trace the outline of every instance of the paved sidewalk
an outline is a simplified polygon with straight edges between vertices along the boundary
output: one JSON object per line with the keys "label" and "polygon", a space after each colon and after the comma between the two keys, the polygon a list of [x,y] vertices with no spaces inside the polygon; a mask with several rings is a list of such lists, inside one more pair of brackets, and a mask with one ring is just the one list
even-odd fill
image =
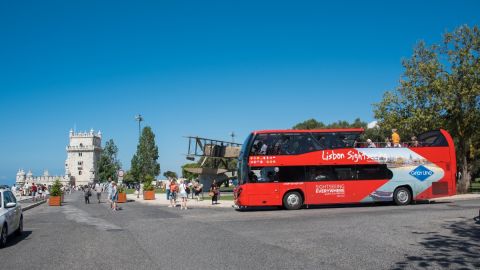
{"label": "paved sidewalk", "polygon": [[442,197],[429,200],[431,201],[454,201],[465,200],[480,199],[480,193],[469,193],[467,194],[460,194],[452,196],[446,197]]}
{"label": "paved sidewalk", "polygon": [[[231,208],[235,203],[231,200],[218,200],[218,204],[212,205],[210,197],[206,196],[203,201],[198,201],[194,199],[188,199],[187,207],[190,208]],[[163,192],[159,194],[155,194],[155,200],[143,200],[143,197],[137,198],[137,195],[133,194],[127,194],[127,201],[133,200],[133,201],[145,204],[162,206],[167,207],[170,205],[170,201],[166,200],[166,196]],[[177,198],[177,207],[180,207],[181,198]]]}

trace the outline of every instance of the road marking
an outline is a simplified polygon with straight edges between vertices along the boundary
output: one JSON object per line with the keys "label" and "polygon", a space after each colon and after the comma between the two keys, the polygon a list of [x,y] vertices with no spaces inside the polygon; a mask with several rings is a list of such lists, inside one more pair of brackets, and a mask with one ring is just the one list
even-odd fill
{"label": "road marking", "polygon": [[78,223],[82,223],[94,226],[101,230],[110,231],[115,231],[122,230],[122,228],[111,223],[103,219],[92,216],[86,212],[80,209],[70,205],[62,206],[62,211],[66,216],[67,219]]}

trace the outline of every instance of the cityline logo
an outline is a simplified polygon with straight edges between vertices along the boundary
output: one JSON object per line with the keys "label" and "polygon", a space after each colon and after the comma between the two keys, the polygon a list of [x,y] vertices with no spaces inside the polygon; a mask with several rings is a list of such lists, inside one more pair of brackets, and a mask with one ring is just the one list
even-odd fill
{"label": "cityline logo", "polygon": [[423,181],[425,180],[434,174],[435,173],[422,165],[421,165],[408,173],[411,175],[418,179],[418,180]]}

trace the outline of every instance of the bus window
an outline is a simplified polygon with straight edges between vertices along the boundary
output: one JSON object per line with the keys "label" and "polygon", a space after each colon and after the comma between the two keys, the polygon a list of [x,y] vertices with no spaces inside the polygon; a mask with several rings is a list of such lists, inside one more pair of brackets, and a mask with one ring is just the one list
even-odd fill
{"label": "bus window", "polygon": [[255,167],[257,168],[252,168],[252,169],[249,174],[249,178],[250,182],[255,183],[260,183],[277,182],[279,181],[277,171],[278,171],[278,167]]}
{"label": "bus window", "polygon": [[283,137],[279,134],[260,134],[255,137],[255,138],[250,151],[251,155],[274,155],[276,145],[281,141],[281,137]]}
{"label": "bus window", "polygon": [[436,131],[430,131],[422,134],[418,136],[418,140],[421,146],[440,147],[443,147],[448,146],[448,142],[444,136],[439,130],[434,130]]}
{"label": "bus window", "polygon": [[318,144],[312,136],[308,133],[302,133],[300,134],[287,134],[283,139],[277,148],[279,149],[279,154],[284,155],[295,155],[302,154],[319,150],[322,150]]}
{"label": "bus window", "polygon": [[320,150],[327,149],[350,148],[354,147],[355,141],[358,139],[359,135],[358,133],[311,133],[316,142],[319,146]]}
{"label": "bus window", "polygon": [[333,169],[337,180],[355,180],[356,178],[356,173],[353,167],[341,166],[334,166]]}
{"label": "bus window", "polygon": [[305,181],[305,168],[302,166],[288,166],[286,167],[276,167],[278,171],[277,176],[278,174],[278,181],[283,182],[301,182]]}
{"label": "bus window", "polygon": [[390,179],[394,176],[393,175],[392,171],[388,169],[386,164],[383,164],[379,165],[359,165],[356,167],[357,171],[357,179],[360,180],[375,180],[386,179]]}
{"label": "bus window", "polygon": [[307,176],[307,180],[312,181],[325,181],[336,180],[336,176],[334,172],[333,171],[332,166],[308,166],[307,168],[306,166]]}

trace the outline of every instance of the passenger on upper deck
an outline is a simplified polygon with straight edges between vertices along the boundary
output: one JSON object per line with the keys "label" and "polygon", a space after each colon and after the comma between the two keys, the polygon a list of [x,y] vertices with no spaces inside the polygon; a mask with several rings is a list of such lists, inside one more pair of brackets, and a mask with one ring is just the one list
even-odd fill
{"label": "passenger on upper deck", "polygon": [[263,143],[260,149],[259,154],[262,155],[266,155],[267,153],[268,145],[265,143]]}
{"label": "passenger on upper deck", "polygon": [[420,144],[416,136],[413,136],[411,139],[412,141],[410,146],[413,147],[419,147],[420,145]]}
{"label": "passenger on upper deck", "polygon": [[391,148],[392,146],[390,138],[387,137],[385,140],[385,147],[387,148]]}
{"label": "passenger on upper deck", "polygon": [[392,137],[393,147],[401,147],[400,141],[400,137],[398,133],[397,134],[397,129],[392,129]]}
{"label": "passenger on upper deck", "polygon": [[371,139],[367,139],[367,147],[370,148],[376,148],[375,142],[374,144]]}

